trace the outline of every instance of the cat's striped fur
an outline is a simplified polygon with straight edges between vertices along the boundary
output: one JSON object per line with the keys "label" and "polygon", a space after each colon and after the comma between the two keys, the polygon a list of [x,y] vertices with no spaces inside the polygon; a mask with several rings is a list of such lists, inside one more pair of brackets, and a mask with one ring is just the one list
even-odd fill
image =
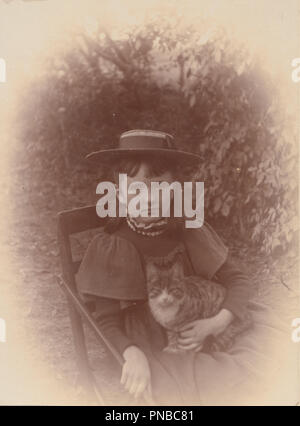
{"label": "cat's striped fur", "polygon": [[[149,306],[153,316],[160,325],[167,329],[168,341],[168,345],[164,350],[175,352],[179,351],[177,340],[179,335],[178,329],[184,325],[194,320],[208,318],[216,315],[220,310],[226,295],[226,291],[225,287],[215,282],[204,279],[198,276],[184,276],[182,266],[178,263],[165,267],[151,263],[147,265],[147,279]],[[247,313],[244,319],[236,319],[228,326],[224,332],[215,338],[210,337],[206,343],[205,348],[210,351],[225,351],[231,347],[236,336],[248,328],[252,321]]]}

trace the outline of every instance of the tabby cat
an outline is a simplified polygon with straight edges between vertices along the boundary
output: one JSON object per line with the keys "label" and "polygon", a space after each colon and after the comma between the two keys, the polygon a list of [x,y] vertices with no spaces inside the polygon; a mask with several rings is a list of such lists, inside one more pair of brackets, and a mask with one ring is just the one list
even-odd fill
{"label": "tabby cat", "polygon": [[[179,328],[192,321],[211,317],[216,315],[220,310],[226,294],[226,288],[215,282],[204,279],[198,276],[184,276],[182,265],[178,262],[168,267],[154,264],[150,262],[147,266],[147,277],[148,299],[150,310],[153,316],[158,323],[167,330],[168,342],[168,346],[163,350],[169,352],[180,352],[178,345]],[[211,336],[206,340],[203,351],[225,351],[231,347],[234,342],[235,337],[249,327],[252,321],[248,313],[244,319],[236,319],[229,325],[225,331],[216,337]]]}

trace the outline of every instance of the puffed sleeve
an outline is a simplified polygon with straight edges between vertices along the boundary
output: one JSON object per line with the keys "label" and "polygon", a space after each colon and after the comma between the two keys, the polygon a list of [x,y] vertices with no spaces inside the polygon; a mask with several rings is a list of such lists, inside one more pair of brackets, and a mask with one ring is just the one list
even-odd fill
{"label": "puffed sleeve", "polygon": [[82,295],[91,295],[121,300],[132,300],[147,299],[146,283],[141,261],[140,256],[133,244],[125,239],[116,235],[101,231],[91,242],[87,249],[82,261],[78,272],[76,278],[78,290]]}
{"label": "puffed sleeve", "polygon": [[184,229],[183,234],[183,240],[185,244],[191,261],[196,274],[202,276],[207,279],[211,279],[228,258],[228,249],[214,230],[210,226],[206,221],[201,228],[193,229]]}

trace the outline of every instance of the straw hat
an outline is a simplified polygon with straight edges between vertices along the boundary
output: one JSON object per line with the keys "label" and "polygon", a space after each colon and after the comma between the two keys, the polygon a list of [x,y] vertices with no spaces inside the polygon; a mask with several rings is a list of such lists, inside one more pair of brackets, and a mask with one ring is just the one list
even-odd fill
{"label": "straw hat", "polygon": [[167,133],[161,131],[145,130],[133,130],[122,133],[117,146],[109,149],[104,149],[89,153],[85,158],[97,162],[107,162],[119,158],[125,158],[129,156],[135,156],[143,154],[155,155],[160,157],[164,157],[167,160],[192,164],[197,164],[203,159],[200,155],[193,153],[176,149],[173,136]]}

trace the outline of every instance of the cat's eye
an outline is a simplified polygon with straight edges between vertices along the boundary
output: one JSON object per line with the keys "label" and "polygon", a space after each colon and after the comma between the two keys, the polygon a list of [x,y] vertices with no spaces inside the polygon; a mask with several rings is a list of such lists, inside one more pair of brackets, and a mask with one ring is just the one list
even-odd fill
{"label": "cat's eye", "polygon": [[152,288],[149,292],[149,296],[151,297],[155,297],[159,295],[161,291],[159,288]]}
{"label": "cat's eye", "polygon": [[178,289],[174,288],[176,289],[172,289],[171,292],[171,293],[174,297],[178,298],[182,297],[183,293],[182,290]]}

